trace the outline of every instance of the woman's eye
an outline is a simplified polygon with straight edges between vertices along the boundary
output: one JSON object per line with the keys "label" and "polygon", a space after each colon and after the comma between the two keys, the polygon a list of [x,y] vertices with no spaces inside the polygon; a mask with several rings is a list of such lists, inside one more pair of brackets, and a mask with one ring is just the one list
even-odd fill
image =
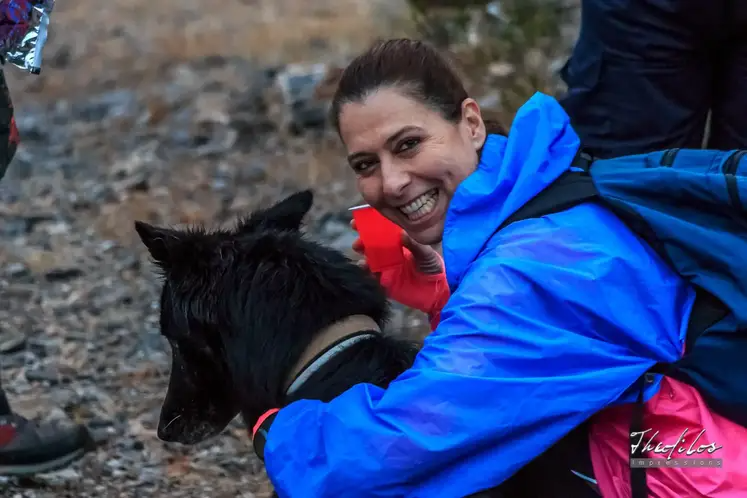
{"label": "woman's eye", "polygon": [[373,161],[362,161],[353,165],[353,168],[356,173],[365,173],[374,167],[376,163]]}
{"label": "woman's eye", "polygon": [[419,145],[421,139],[415,138],[408,138],[400,143],[397,149],[397,153],[408,151]]}

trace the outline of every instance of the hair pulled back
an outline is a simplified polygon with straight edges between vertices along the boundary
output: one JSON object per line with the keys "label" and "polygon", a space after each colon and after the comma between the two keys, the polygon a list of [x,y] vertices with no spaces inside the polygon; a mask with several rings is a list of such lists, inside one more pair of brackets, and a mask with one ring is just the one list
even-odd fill
{"label": "hair pulled back", "polygon": [[[460,121],[462,110],[462,103],[469,96],[460,77],[444,56],[428,43],[410,39],[393,39],[377,43],[353,60],[342,73],[331,106],[331,121],[338,134],[340,133],[339,117],[342,106],[347,103],[360,102],[372,93],[382,88],[389,87],[397,89],[407,96],[427,106],[438,113],[445,119],[455,124]],[[485,120],[486,130],[489,134],[507,135],[506,129],[497,121]]]}

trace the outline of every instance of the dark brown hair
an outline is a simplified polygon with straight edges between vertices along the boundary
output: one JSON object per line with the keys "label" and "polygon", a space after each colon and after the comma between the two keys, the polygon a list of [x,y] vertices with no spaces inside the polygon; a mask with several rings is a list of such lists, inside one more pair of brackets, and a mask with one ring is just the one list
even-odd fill
{"label": "dark brown hair", "polygon": [[[342,106],[347,103],[363,101],[370,94],[383,87],[393,87],[437,112],[445,119],[456,124],[461,118],[461,104],[469,96],[460,77],[445,57],[440,54],[437,49],[425,42],[411,39],[393,39],[377,43],[353,60],[342,73],[332,101],[330,118],[339,135],[339,117]],[[494,134],[507,135],[506,129],[497,121],[485,120],[487,133]]]}

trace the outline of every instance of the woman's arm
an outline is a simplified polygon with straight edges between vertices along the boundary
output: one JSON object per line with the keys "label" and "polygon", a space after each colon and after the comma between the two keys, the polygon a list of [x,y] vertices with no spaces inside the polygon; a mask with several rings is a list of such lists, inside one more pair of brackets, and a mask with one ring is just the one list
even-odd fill
{"label": "woman's arm", "polygon": [[[357,385],[330,402],[299,400],[280,411],[270,430],[265,453],[266,470],[281,497],[459,497],[500,484],[583,421],[623,396],[628,399],[628,387],[656,361],[673,361],[679,354],[687,307],[692,304],[692,292],[631,236],[629,246],[584,244],[582,253],[554,251],[559,261],[543,262],[530,257],[536,242],[517,240],[492,251],[475,262],[442,312],[440,325],[427,339],[414,365],[385,390],[366,384]],[[548,217],[543,221],[549,228],[558,224]],[[561,258],[570,258],[578,264],[562,264]]]}

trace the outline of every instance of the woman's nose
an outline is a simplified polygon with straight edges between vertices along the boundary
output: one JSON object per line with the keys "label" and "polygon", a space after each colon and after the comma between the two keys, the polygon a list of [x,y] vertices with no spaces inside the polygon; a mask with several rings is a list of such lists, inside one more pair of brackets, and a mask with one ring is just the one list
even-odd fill
{"label": "woman's nose", "polygon": [[384,196],[391,199],[398,199],[402,197],[406,188],[409,184],[411,179],[410,174],[403,168],[399,167],[390,160],[382,160],[380,165],[382,177],[382,188]]}

